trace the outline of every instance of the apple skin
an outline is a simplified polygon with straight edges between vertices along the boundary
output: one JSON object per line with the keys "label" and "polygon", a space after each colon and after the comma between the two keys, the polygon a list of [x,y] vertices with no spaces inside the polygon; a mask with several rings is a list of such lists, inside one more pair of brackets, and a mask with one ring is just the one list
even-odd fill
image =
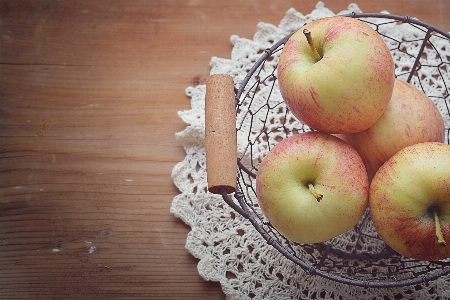
{"label": "apple skin", "polygon": [[387,109],[374,125],[367,129],[361,132],[351,134],[337,135],[341,138],[355,148],[363,160],[367,170],[370,182],[378,168],[386,161],[396,153],[403,148],[415,144],[425,142],[444,142],[445,131],[444,122],[438,109],[431,99],[426,96],[423,92],[412,85],[396,78],[392,97]]}
{"label": "apple skin", "polygon": [[[308,132],[292,136],[281,141],[266,155],[259,167],[256,179],[256,193],[261,208],[264,214],[275,228],[289,240],[300,243],[317,243],[325,241],[347,231],[357,224],[368,206],[368,193],[369,185],[366,171],[363,162],[355,150],[349,145],[338,138],[328,134],[317,132]],[[323,196],[319,203],[308,188],[308,183],[312,184],[317,192]]]}
{"label": "apple skin", "polygon": [[[446,144],[437,142],[425,142],[403,148],[379,168],[370,185],[369,202],[370,210],[374,226],[381,238],[394,250],[407,257],[422,260],[438,260],[450,257],[450,146]],[[437,210],[444,239],[448,242],[446,246],[442,246],[437,243],[436,230],[432,212],[433,208]]]}
{"label": "apple skin", "polygon": [[[385,111],[390,100],[394,84],[394,64],[392,56],[387,46],[377,32],[364,22],[349,17],[333,16],[312,21],[293,34],[286,43],[279,58],[277,73],[280,92],[287,105],[295,117],[315,130],[328,133],[352,133],[362,131],[370,127]],[[308,29],[311,33],[312,39],[318,52],[322,57],[319,61],[315,58],[302,29]]]}

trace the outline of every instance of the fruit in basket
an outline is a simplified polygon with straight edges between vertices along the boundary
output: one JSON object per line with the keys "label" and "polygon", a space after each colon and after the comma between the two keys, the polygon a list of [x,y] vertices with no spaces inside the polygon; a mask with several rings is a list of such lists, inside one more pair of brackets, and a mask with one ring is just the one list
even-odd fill
{"label": "fruit in basket", "polygon": [[446,144],[437,142],[425,142],[403,148],[379,168],[371,183],[369,200],[370,210],[375,228],[382,239],[393,249],[404,256],[421,260],[438,260],[450,257],[450,146]]}
{"label": "fruit in basket", "polygon": [[319,131],[330,133],[352,133],[362,131],[373,125],[386,109],[390,99],[394,84],[394,64],[392,56],[387,46],[379,34],[364,22],[350,17],[334,16],[312,21],[293,34],[285,44],[278,62],[278,81],[281,94],[292,113],[302,122]]}
{"label": "fruit in basket", "polygon": [[358,154],[350,145],[336,137],[325,133],[315,132],[307,132],[298,134],[287,138],[275,145],[263,160],[258,170],[256,180],[256,193],[261,208],[264,214],[274,227],[283,235],[292,241],[300,243],[316,243],[325,241],[347,231],[357,224],[367,207],[369,183],[364,165]]}
{"label": "fruit in basket", "polygon": [[381,165],[396,153],[404,147],[423,142],[444,142],[444,121],[438,109],[431,99],[426,96],[423,92],[412,85],[396,78],[391,100],[386,111],[377,121],[374,125],[364,131],[351,134],[339,135],[339,137],[346,141],[355,148],[362,158],[366,167],[370,180]]}

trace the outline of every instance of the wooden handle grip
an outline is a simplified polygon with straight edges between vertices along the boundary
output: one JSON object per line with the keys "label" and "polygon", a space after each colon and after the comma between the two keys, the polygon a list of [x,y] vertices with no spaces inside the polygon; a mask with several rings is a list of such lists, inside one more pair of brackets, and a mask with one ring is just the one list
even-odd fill
{"label": "wooden handle grip", "polygon": [[236,128],[236,116],[234,86],[233,78],[225,74],[218,74],[208,77],[206,84],[205,115],[206,164],[208,187],[209,191],[216,194],[221,194],[221,190],[225,188],[228,194],[235,192],[236,188],[236,173],[237,151]]}

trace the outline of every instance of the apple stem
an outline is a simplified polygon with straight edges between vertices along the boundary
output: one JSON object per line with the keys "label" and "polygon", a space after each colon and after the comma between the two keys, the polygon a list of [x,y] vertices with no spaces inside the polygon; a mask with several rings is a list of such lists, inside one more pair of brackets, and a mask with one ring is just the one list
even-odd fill
{"label": "apple stem", "polygon": [[303,32],[312,51],[314,55],[317,60],[318,61],[322,59],[322,58],[318,52],[315,46],[312,38],[311,33],[308,29],[304,29]]}
{"label": "apple stem", "polygon": [[443,235],[441,227],[439,218],[437,213],[435,209],[433,212],[435,225],[436,229],[436,235],[438,239],[438,241],[437,241],[440,246],[446,246],[446,242]]}
{"label": "apple stem", "polygon": [[309,183],[308,186],[309,190],[314,197],[316,198],[317,202],[320,202],[322,200],[323,196],[323,195],[318,193],[315,189],[312,183]]}

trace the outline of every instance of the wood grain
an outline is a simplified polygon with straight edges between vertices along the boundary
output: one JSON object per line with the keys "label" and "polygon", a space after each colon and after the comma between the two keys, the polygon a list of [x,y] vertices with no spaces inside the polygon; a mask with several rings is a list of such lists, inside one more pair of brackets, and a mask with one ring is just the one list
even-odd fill
{"label": "wood grain", "polygon": [[[315,7],[317,1],[201,1],[147,1],[143,0],[51,1],[0,0],[0,292],[0,299],[58,299],[65,298],[88,299],[126,298],[147,299],[224,299],[219,283],[203,281],[196,269],[197,260],[188,253],[184,246],[189,227],[169,213],[170,202],[178,192],[170,176],[172,168],[186,156],[181,145],[173,136],[185,126],[176,111],[189,109],[189,99],[185,94],[185,87],[204,84],[209,72],[209,62],[212,56],[229,58],[232,47],[228,38],[233,34],[252,39],[259,21],[277,24],[291,6],[306,14]],[[385,9],[394,14],[409,15],[450,31],[449,1],[366,1],[357,2],[364,12],[378,12]],[[335,12],[345,9],[349,1],[334,1],[325,5]]]}

